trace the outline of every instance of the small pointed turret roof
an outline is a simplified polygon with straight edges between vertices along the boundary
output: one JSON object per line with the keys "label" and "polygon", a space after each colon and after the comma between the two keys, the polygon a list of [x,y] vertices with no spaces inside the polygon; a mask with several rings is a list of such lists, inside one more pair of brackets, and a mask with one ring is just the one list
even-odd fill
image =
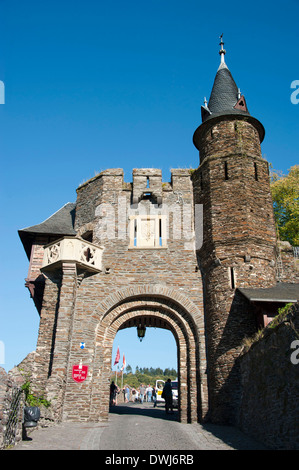
{"label": "small pointed turret roof", "polygon": [[224,48],[223,33],[220,37],[220,44],[221,48],[219,52],[221,59],[214,81],[209,101],[204,97],[204,104],[201,108],[202,124],[195,130],[193,137],[193,142],[196,148],[200,151],[201,141],[201,137],[205,129],[226,118],[233,119],[244,119],[251,123],[257,130],[259,134],[260,142],[262,142],[265,135],[265,131],[263,125],[249,113],[244,95],[242,95],[233,78],[232,75],[225,62],[225,56],[226,52]]}
{"label": "small pointed turret roof", "polygon": [[219,36],[221,40],[220,44],[221,48],[219,52],[221,57],[221,61],[218,69],[216,75],[210,97],[208,104],[202,107],[202,120],[204,121],[210,117],[223,114],[245,114],[249,115],[244,96],[242,96],[232,76],[232,75],[225,62],[225,56],[226,52],[224,48],[223,35]]}
{"label": "small pointed turret roof", "polygon": [[234,107],[238,100],[238,89],[236,84],[227,66],[225,66],[218,69],[214,82],[210,98],[208,104],[208,108],[211,113],[216,113],[223,112],[234,109]]}

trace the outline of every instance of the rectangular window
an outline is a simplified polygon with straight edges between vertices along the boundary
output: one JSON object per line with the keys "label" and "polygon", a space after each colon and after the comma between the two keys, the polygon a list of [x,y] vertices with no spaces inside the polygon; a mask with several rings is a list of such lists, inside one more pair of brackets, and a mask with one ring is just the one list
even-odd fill
{"label": "rectangular window", "polygon": [[159,248],[166,247],[166,237],[165,216],[159,215],[155,216],[141,215],[136,216],[130,216],[130,248]]}

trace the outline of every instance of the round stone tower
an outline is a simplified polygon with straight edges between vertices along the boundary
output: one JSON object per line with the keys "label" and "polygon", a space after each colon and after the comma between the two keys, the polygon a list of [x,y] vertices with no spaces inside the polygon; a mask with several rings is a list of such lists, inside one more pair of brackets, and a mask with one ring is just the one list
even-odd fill
{"label": "round stone tower", "polygon": [[275,254],[276,238],[272,200],[270,191],[268,163],[262,157],[260,145],[265,135],[263,125],[249,113],[245,98],[238,88],[224,60],[225,52],[221,36],[221,62],[216,75],[209,101],[202,108],[202,123],[195,131],[193,141],[200,154],[200,167],[193,173],[194,203],[203,205],[203,244],[197,247],[198,262],[203,276],[205,303],[205,321],[206,327],[209,394],[211,418],[214,422],[234,423],[239,396],[239,384],[237,359],[244,338],[253,334],[256,330],[256,323],[254,315],[249,306],[238,291],[238,287],[268,287],[275,284]]}

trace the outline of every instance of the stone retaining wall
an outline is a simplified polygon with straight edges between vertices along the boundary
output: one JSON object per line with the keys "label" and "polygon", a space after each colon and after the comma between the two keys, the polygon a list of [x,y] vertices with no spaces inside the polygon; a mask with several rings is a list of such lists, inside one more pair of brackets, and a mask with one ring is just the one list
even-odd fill
{"label": "stone retaining wall", "polygon": [[[6,446],[5,439],[5,435],[10,414],[12,402],[15,391],[19,388],[19,384],[2,368],[0,368],[0,449],[2,449]],[[20,405],[18,409],[17,424],[14,431],[14,435],[12,444],[18,442],[22,437],[22,431],[23,403],[24,403],[22,395],[21,398]]]}
{"label": "stone retaining wall", "polygon": [[246,433],[256,438],[270,448],[295,450],[299,450],[299,348],[299,304],[295,304],[291,310],[278,321],[276,326],[269,324],[260,340],[252,344],[251,348],[239,358],[242,380],[242,392],[239,421],[239,427]]}

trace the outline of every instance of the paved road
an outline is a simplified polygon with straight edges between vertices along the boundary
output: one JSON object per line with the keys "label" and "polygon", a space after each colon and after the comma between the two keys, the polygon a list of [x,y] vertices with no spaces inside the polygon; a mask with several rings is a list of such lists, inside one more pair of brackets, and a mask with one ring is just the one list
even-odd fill
{"label": "paved road", "polygon": [[232,427],[215,425],[185,424],[177,422],[177,411],[172,415],[166,415],[165,410],[161,405],[155,408],[150,403],[138,404],[129,403],[116,406],[110,411],[108,423],[64,423],[34,430],[28,435],[31,440],[19,442],[12,450],[113,450],[117,451],[140,450],[154,451],[167,450],[177,451],[198,450],[263,450],[263,446]]}

